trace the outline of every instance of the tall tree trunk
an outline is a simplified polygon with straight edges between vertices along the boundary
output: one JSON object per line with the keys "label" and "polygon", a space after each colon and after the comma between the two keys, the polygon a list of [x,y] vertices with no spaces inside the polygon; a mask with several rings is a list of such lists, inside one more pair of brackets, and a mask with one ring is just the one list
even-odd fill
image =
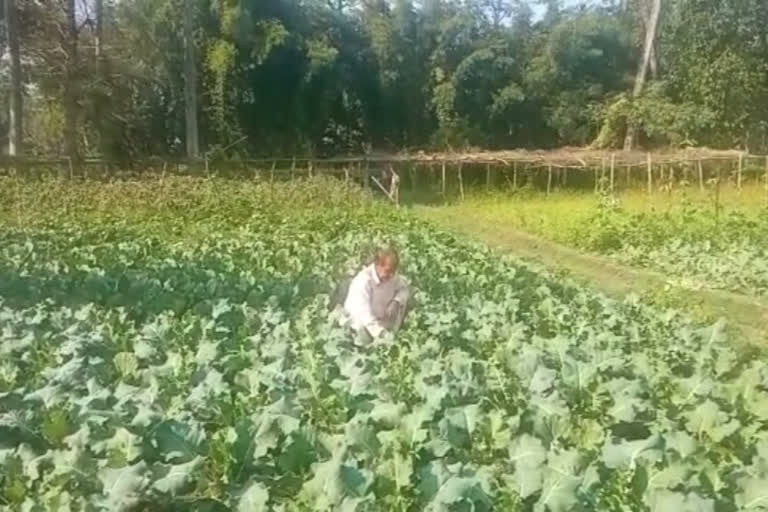
{"label": "tall tree trunk", "polygon": [[22,74],[15,0],[5,0],[5,14],[7,38],[10,57],[9,125],[8,139],[9,137],[8,155],[17,155],[23,153],[23,106],[22,83]]}
{"label": "tall tree trunk", "polygon": [[[642,93],[654,48],[654,44],[656,36],[656,31],[661,8],[661,0],[652,0],[652,6],[646,26],[646,30],[643,54],[642,60],[638,69],[633,91],[633,97],[637,97]],[[627,132],[625,137],[624,146],[624,150],[631,150],[633,146],[635,135],[635,128],[631,121],[627,127]]]}
{"label": "tall tree trunk", "polygon": [[184,6],[184,30],[185,52],[184,64],[185,94],[186,144],[187,155],[190,159],[199,157],[199,138],[197,114],[198,106],[197,99],[197,82],[196,55],[194,39],[194,0],[186,0]]}
{"label": "tall tree trunk", "polygon": [[95,56],[101,68],[101,62],[103,58],[103,21],[104,15],[103,4],[103,0],[95,0],[95,18],[96,16],[95,25]]}
{"label": "tall tree trunk", "polygon": [[78,160],[79,154],[78,146],[79,86],[79,79],[78,30],[76,22],[75,0],[65,0],[65,9],[66,25],[65,30],[61,31],[64,40],[62,44],[65,51],[66,60],[65,73],[64,96],[63,102],[65,122],[64,131],[64,153],[73,160]]}
{"label": "tall tree trunk", "polygon": [[96,60],[97,72],[97,87],[91,93],[96,109],[99,114],[95,122],[98,130],[99,148],[102,155],[107,156],[114,156],[114,149],[115,133],[109,106],[109,95],[111,87],[107,56],[104,46],[105,41],[104,36],[104,0],[94,0],[95,21],[94,42],[94,56]]}

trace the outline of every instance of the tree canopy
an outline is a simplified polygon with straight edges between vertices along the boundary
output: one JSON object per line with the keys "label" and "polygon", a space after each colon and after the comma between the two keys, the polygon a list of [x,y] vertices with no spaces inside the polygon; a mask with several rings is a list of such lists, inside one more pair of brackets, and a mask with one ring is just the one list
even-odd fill
{"label": "tree canopy", "polygon": [[[184,154],[189,100],[185,96],[185,77],[195,76],[197,122],[201,151],[210,155],[321,155],[379,150],[480,147],[487,149],[576,145],[621,148],[629,128],[640,146],[701,145],[763,149],[768,143],[768,4],[763,0],[662,0],[646,86],[640,94],[633,94],[636,73],[643,57],[651,0],[610,0],[578,3],[559,0],[29,0],[15,2],[15,20],[22,74],[24,151],[29,154],[101,155],[114,158]],[[14,112],[9,94],[3,94],[0,127],[4,148]],[[5,90],[15,90],[5,68],[0,75]],[[194,24],[190,37],[185,37],[185,13]],[[193,58],[193,75],[184,60]],[[5,36],[0,51],[9,52]]]}

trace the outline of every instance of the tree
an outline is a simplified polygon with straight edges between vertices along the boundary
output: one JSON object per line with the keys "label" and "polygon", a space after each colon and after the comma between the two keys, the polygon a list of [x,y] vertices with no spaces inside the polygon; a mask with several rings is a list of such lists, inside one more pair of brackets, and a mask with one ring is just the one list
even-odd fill
{"label": "tree", "polygon": [[185,0],[184,7],[184,81],[185,87],[184,91],[185,108],[186,146],[187,156],[194,159],[199,157],[198,97],[197,88],[197,58],[194,37],[194,12],[195,4],[194,0]]}
{"label": "tree", "polygon": [[8,49],[10,56],[10,80],[9,103],[9,124],[8,137],[9,141],[8,154],[15,155],[23,153],[23,111],[22,74],[17,19],[16,5],[15,0],[5,0],[5,14]]}
{"label": "tree", "polygon": [[73,160],[79,159],[78,128],[78,120],[80,113],[79,101],[80,91],[79,60],[79,30],[77,25],[75,0],[64,0],[64,26],[60,28],[61,45],[64,51],[65,63],[65,76],[63,104],[64,110],[64,153]]}
{"label": "tree", "polygon": [[[633,97],[637,97],[642,93],[648,71],[650,64],[656,37],[656,30],[658,23],[661,7],[661,0],[652,0],[652,7],[647,19],[642,59],[640,63],[635,81],[633,92]],[[631,150],[632,148],[635,136],[635,128],[631,122],[627,127],[627,131],[624,143],[624,150]]]}

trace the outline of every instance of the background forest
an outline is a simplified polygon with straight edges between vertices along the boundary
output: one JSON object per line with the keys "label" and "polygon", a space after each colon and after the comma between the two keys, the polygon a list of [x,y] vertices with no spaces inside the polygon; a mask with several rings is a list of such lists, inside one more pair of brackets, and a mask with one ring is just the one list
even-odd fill
{"label": "background forest", "polygon": [[758,151],[765,148],[768,131],[768,3],[763,0],[616,0],[599,2],[495,0],[8,0],[3,3],[0,138],[4,153],[130,158],[151,155],[320,155],[409,149],[547,147],[586,145],[601,147],[705,145]]}

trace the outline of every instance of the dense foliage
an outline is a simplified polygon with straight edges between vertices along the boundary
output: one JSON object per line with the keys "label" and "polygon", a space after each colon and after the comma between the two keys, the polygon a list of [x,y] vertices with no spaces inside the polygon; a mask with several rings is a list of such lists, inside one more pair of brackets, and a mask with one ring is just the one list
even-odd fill
{"label": "dense foliage", "polygon": [[[435,146],[459,148],[466,144],[488,147],[549,147],[567,144],[621,145],[628,122],[635,126],[643,145],[700,144],[765,148],[768,109],[768,4],[761,0],[665,0],[662,7],[650,86],[637,98],[630,96],[644,36],[646,0],[607,0],[599,2],[512,0],[243,0],[59,0],[55,2],[32,0],[17,3],[25,83],[25,123],[28,152],[43,154],[68,152],[61,134],[76,128],[75,141],[80,154],[121,156],[184,154],[184,9],[192,9],[199,88],[199,124],[203,149],[210,154],[316,154]],[[75,9],[74,38],[68,38],[67,8]],[[1,108],[0,132],[5,133],[7,108]],[[104,5],[102,23],[98,23],[95,5]],[[97,27],[102,27],[103,36],[96,41]]]}
{"label": "dense foliage", "polygon": [[679,213],[632,213],[620,209],[598,213],[571,234],[572,242],[582,248],[611,255],[628,264],[650,268],[662,272],[690,288],[723,289],[758,296],[768,296],[768,210],[755,214],[734,210],[719,215],[708,209],[686,207]]}
{"label": "dense foliage", "polygon": [[[0,217],[0,508],[11,510],[341,510],[531,510],[538,511],[601,510],[696,511],[768,509],[768,438],[768,366],[763,360],[728,348],[720,326],[698,329],[676,313],[655,311],[633,299],[615,302],[413,221],[409,216],[371,204],[356,191],[324,183],[275,187],[217,181],[173,180],[141,184],[37,184],[38,202],[29,202],[31,187],[5,180]],[[418,304],[398,338],[360,349],[326,308],[334,277],[359,265],[374,243],[389,241],[400,247]]]}

